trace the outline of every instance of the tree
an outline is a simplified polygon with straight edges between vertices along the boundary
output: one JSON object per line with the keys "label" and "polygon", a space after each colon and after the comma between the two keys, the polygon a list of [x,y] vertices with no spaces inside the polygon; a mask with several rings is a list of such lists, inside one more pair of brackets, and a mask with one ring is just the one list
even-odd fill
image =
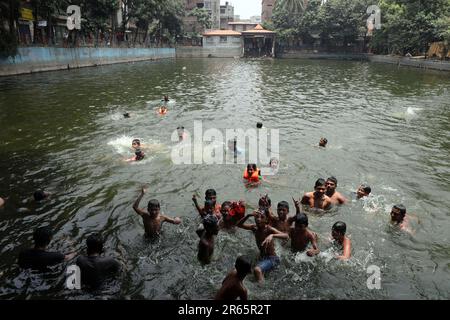
{"label": "tree", "polygon": [[[211,17],[206,9],[202,8],[194,8],[194,9],[190,11],[188,15],[196,18],[198,23],[202,26],[203,29],[210,29],[212,24]],[[196,32],[195,27],[194,25],[194,32]]]}
{"label": "tree", "polygon": [[292,14],[302,14],[307,8],[309,1],[310,0],[278,0],[275,6],[280,8]]}

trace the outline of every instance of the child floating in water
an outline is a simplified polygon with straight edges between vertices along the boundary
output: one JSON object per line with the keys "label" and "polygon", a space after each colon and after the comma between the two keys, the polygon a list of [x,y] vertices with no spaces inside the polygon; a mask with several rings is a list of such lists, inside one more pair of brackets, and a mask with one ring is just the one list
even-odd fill
{"label": "child floating in water", "polygon": [[371,188],[370,186],[365,184],[361,184],[356,192],[356,198],[359,199],[364,198],[362,197],[367,197],[369,196],[371,192]]}
{"label": "child floating in water", "polygon": [[260,171],[257,167],[256,164],[248,164],[243,176],[243,178],[247,183],[249,185],[257,185],[259,184],[261,179],[262,179]]}
{"label": "child floating in water", "polygon": [[166,114],[168,110],[166,106],[160,106],[158,110],[158,112],[161,116],[162,115]]}
{"label": "child floating in water", "polygon": [[126,160],[127,162],[138,161],[143,160],[145,156],[144,152],[141,149],[141,143],[139,139],[134,139],[132,142],[132,148],[133,148],[135,152],[135,156],[131,158]]}
{"label": "child floating in water", "polygon": [[338,221],[333,225],[332,230],[332,237],[335,242],[339,245],[343,247],[343,254],[338,256],[337,255],[337,259],[342,260],[347,260],[350,258],[351,254],[351,240],[345,235],[346,231],[346,225],[344,222]]}
{"label": "child floating in water", "polygon": [[163,99],[160,101],[166,102],[166,103],[170,101],[168,95],[164,95]]}
{"label": "child floating in water", "polygon": [[241,300],[247,300],[247,290],[244,285],[243,281],[247,275],[251,272],[251,264],[248,258],[244,256],[237,257],[235,264],[235,269],[228,274],[222,283],[222,287],[216,295],[214,300],[236,300],[238,297]]}
{"label": "child floating in water", "polygon": [[181,219],[177,217],[175,218],[171,218],[160,213],[160,205],[158,200],[153,199],[148,202],[147,209],[140,209],[139,204],[142,198],[147,190],[143,187],[140,194],[135,202],[133,206],[134,211],[141,216],[143,220],[145,232],[145,237],[152,238],[159,235],[161,231],[162,223],[167,222],[174,224],[181,224]]}
{"label": "child floating in water", "polygon": [[197,233],[200,238],[200,241],[198,247],[198,260],[203,264],[209,264],[213,255],[214,249],[214,238],[218,233],[219,230],[217,218],[212,214],[208,214],[203,220],[203,228],[197,230]]}
{"label": "child floating in water", "polygon": [[329,141],[325,138],[321,138],[319,144],[320,147],[324,147],[325,148],[328,142]]}

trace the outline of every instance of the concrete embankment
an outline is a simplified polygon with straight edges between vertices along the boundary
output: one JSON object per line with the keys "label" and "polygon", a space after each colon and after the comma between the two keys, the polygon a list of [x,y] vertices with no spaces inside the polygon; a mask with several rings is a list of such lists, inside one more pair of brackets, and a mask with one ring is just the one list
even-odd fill
{"label": "concrete embankment", "polygon": [[179,58],[233,58],[241,56],[242,50],[240,47],[217,47],[213,48],[209,47],[210,48],[200,47],[187,47],[189,46],[183,47],[181,46],[176,48],[176,57]]}
{"label": "concrete embankment", "polygon": [[399,67],[403,67],[403,66],[444,71],[450,71],[450,61],[445,61],[422,59],[417,59],[405,57],[380,55],[366,54],[345,54],[323,53],[314,53],[292,52],[280,54],[278,57],[284,59],[310,59],[333,60],[344,60],[365,61],[377,63],[393,64]]}
{"label": "concrete embankment", "polygon": [[46,47],[21,47],[17,56],[13,58],[4,59],[0,59],[0,76],[6,76],[48,71],[61,70],[111,64],[160,59],[169,58],[175,58],[176,53],[174,48],[68,48]]}

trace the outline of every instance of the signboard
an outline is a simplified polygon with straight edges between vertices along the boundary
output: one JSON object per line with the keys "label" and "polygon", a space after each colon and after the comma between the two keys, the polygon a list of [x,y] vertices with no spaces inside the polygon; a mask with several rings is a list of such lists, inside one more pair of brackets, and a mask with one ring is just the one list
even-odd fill
{"label": "signboard", "polygon": [[33,13],[31,9],[23,8],[22,7],[20,11],[21,15],[21,19],[25,20],[32,21],[34,20]]}
{"label": "signboard", "polygon": [[42,21],[38,21],[38,27],[47,27],[47,21],[43,20]]}

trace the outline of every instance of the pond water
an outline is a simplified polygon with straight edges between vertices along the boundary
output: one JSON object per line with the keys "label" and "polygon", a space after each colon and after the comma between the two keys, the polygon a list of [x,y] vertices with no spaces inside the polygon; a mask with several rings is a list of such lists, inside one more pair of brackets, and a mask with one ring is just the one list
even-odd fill
{"label": "pond water", "polygon": [[[319,235],[320,255],[314,258],[291,253],[289,247],[276,241],[282,265],[267,275],[265,285],[258,286],[252,274],[245,281],[251,299],[445,299],[450,297],[450,224],[449,220],[450,170],[450,74],[358,62],[293,60],[183,59],[127,64],[0,78],[0,196],[10,196],[0,213],[0,299],[54,298],[64,299],[118,298],[123,299],[211,299],[239,254],[247,254],[256,259],[257,249],[253,234],[244,230],[218,234],[213,262],[204,268],[197,260],[198,238],[195,231],[200,221],[191,200],[193,193],[203,200],[205,189],[215,188],[219,201],[245,199],[250,213],[261,195],[269,193],[274,210],[278,201],[287,200],[295,213],[292,199],[312,190],[316,178],[337,176],[339,191],[348,197],[363,182],[372,186],[372,196],[365,201],[354,201],[322,215],[309,214],[309,227]],[[177,145],[170,137],[180,124],[193,133],[194,121],[202,121],[203,129],[255,128],[258,121],[266,128],[279,129],[280,170],[277,175],[268,177],[259,188],[246,188],[242,181],[244,164],[173,164],[171,156]],[[100,231],[105,238],[106,255],[113,256],[124,264],[125,270],[120,277],[95,296],[90,293],[65,288],[64,264],[45,276],[18,270],[17,257],[22,249],[32,246],[32,233],[37,226],[51,226],[55,233],[49,249],[84,252],[86,236]],[[143,184],[149,188],[141,206],[153,197],[160,200],[163,213],[183,218],[180,225],[164,225],[161,240],[152,243],[145,240],[142,220],[131,208]],[[347,263],[336,260],[329,240],[331,227],[338,220],[346,221],[348,234],[352,241],[352,257]],[[389,209],[397,203],[403,203],[411,214],[418,218],[413,236],[397,230],[389,224]],[[129,164],[122,160],[132,156],[131,141],[139,137],[147,147],[145,161]],[[367,267],[377,265],[381,271],[381,289],[369,290]],[[29,198],[38,187],[52,192],[50,200],[36,205]],[[164,117],[156,113],[157,103],[165,93],[174,99]],[[316,147],[321,137],[329,139],[327,149]],[[126,119],[121,115],[128,111],[132,117]],[[17,210],[26,207],[31,211]]]}

